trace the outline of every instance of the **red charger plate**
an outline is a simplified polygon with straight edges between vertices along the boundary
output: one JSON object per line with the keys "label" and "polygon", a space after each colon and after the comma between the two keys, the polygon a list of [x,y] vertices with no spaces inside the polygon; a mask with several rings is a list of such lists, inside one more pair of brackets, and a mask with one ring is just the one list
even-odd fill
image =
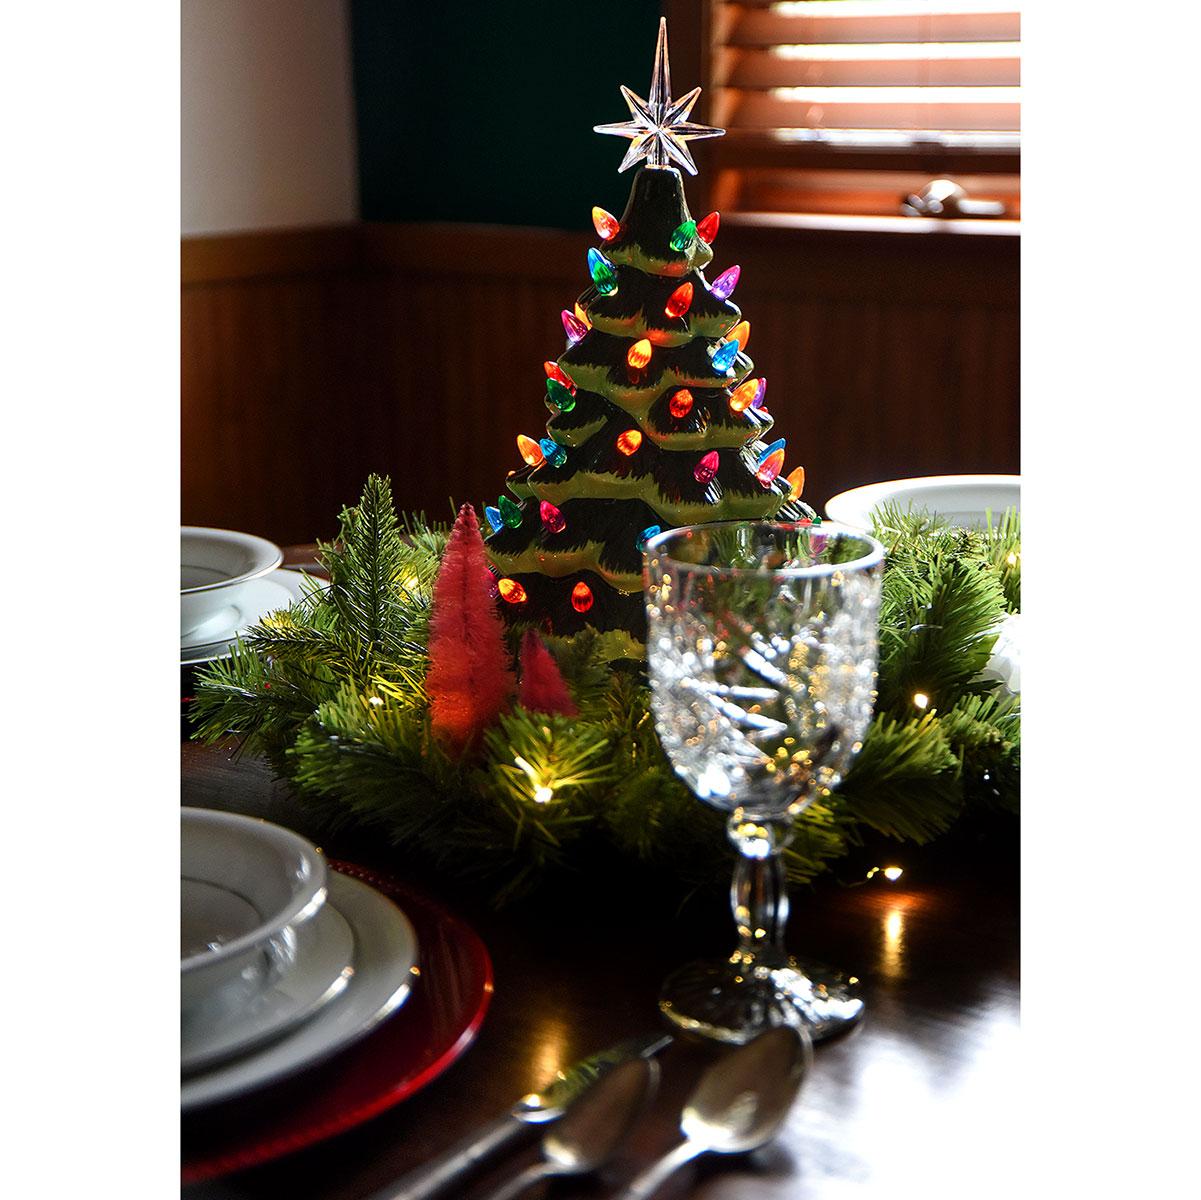
{"label": "red charger plate", "polygon": [[396,901],[414,925],[418,941],[420,980],[406,1004],[365,1039],[323,1064],[255,1093],[184,1118],[182,1129],[183,1158],[182,1183],[191,1184],[277,1159],[357,1126],[414,1094],[448,1068],[474,1040],[488,1008],[493,989],[492,964],[483,942],[471,928],[434,901],[397,880],[351,864],[330,860],[329,867],[365,882]]}

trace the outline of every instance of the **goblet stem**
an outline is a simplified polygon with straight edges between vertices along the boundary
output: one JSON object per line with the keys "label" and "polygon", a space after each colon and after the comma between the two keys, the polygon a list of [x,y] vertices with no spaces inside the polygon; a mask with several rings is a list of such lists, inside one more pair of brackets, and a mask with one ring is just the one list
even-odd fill
{"label": "goblet stem", "polygon": [[787,960],[784,938],[789,912],[786,876],[781,853],[793,836],[792,817],[751,818],[738,811],[727,823],[727,834],[738,853],[731,888],[731,905],[740,942],[731,961],[745,968],[782,966]]}

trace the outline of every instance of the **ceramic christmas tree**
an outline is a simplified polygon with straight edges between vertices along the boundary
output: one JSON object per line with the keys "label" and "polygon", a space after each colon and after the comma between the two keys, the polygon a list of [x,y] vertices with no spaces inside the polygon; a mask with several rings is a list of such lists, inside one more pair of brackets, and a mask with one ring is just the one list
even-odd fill
{"label": "ceramic christmas tree", "polygon": [[731,299],[740,271],[736,265],[707,280],[719,223],[718,213],[693,221],[675,162],[696,174],[686,142],[724,132],[686,120],[701,88],[672,101],[665,24],[661,21],[649,101],[622,87],[633,119],[596,129],[632,139],[620,170],[642,162],[620,221],[598,208],[592,214],[602,244],[587,253],[593,283],[562,318],[569,345],[556,362],[547,362],[547,436],[517,438],[524,466],[509,474],[507,495],[485,510],[492,532],[486,541],[506,619],[569,635],[587,625],[643,638],[642,543],[658,529],[732,519],[814,519],[814,512],[799,501],[804,471],[783,474],[785,439],[771,440],[772,419],[764,404],[766,384],[745,352],[750,328]]}

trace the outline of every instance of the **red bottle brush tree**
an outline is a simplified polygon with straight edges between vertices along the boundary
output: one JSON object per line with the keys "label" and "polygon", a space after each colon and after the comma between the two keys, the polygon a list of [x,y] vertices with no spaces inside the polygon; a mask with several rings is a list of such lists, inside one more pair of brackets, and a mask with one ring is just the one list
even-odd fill
{"label": "red bottle brush tree", "polygon": [[542,641],[532,629],[524,634],[521,651],[521,677],[519,701],[526,710],[554,715],[577,716],[578,710],[554,659]]}
{"label": "red bottle brush tree", "polygon": [[493,598],[493,582],[476,516],[471,504],[462,505],[445,551],[433,589],[429,644],[429,666],[426,679],[432,730],[439,742],[452,753],[461,753],[473,746],[481,733],[510,705],[516,685],[504,636],[504,629]]}

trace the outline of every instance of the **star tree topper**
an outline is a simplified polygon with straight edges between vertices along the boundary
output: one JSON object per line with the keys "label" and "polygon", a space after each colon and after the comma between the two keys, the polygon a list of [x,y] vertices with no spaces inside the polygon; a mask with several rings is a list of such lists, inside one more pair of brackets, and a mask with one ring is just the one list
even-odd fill
{"label": "star tree topper", "polygon": [[594,126],[594,132],[631,138],[631,144],[619,168],[621,173],[644,158],[651,167],[666,167],[672,158],[694,176],[697,169],[686,144],[688,140],[722,136],[725,130],[691,122],[687,119],[702,89],[698,86],[676,101],[670,98],[670,72],[665,19],[661,17],[648,102],[639,97],[623,84],[620,89],[633,117],[631,121]]}

